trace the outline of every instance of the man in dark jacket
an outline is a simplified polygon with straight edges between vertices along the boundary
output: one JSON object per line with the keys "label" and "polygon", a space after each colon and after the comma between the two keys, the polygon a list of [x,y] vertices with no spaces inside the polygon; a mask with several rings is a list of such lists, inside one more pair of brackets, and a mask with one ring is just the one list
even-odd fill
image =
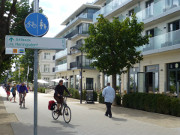
{"label": "man in dark jacket", "polygon": [[[61,104],[61,108],[63,103],[63,99],[64,89],[70,96],[70,93],[67,89],[63,84],[63,80],[60,80],[58,85],[57,85],[55,89],[54,98],[57,102],[58,103],[57,106],[57,110],[58,112]],[[59,113],[61,114],[61,110]]]}

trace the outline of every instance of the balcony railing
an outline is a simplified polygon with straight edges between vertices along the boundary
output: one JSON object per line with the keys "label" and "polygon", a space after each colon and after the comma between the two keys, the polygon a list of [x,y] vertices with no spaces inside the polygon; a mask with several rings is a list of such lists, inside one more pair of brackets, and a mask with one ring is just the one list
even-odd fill
{"label": "balcony railing", "polygon": [[177,44],[180,48],[180,30],[177,30],[175,31],[170,32],[157,36],[154,37],[149,39],[149,44],[142,46],[137,48],[138,51],[147,52],[145,51],[155,50],[162,49],[164,48],[165,50],[165,47],[173,47],[168,49],[175,49],[177,46]]}
{"label": "balcony railing", "polygon": [[138,21],[138,22],[142,22],[148,19],[153,17],[157,17],[157,16],[167,12],[172,9],[175,8],[176,8],[180,7],[180,0],[178,3],[178,0],[175,4],[175,2],[168,5],[166,1],[167,0],[162,0],[158,2],[153,4],[149,7],[144,9],[137,13],[136,14]]}
{"label": "balcony railing", "polygon": [[95,19],[97,19],[99,14],[103,14],[104,16],[117,9],[121,6],[125,4],[125,3],[129,1],[130,0],[114,0],[108,4],[102,8],[100,8],[102,9],[98,11],[94,14],[93,15],[93,22],[94,22],[98,21]]}
{"label": "balcony railing", "polygon": [[88,17],[87,12],[86,14],[82,14],[70,21],[66,26],[67,27],[71,25],[71,24],[75,22],[79,19],[91,19],[89,18]]}
{"label": "balcony railing", "polygon": [[66,38],[71,39],[69,38],[76,36],[74,35],[83,34],[88,34],[88,30],[84,30],[81,32],[80,33],[78,29],[73,30],[71,33],[70,33],[63,37]]}
{"label": "balcony railing", "polygon": [[55,67],[55,72],[58,72],[67,71],[67,63],[63,64],[62,64]]}
{"label": "balcony railing", "polygon": [[[174,1],[170,1],[172,2],[168,4],[166,0],[161,0],[153,4],[149,7],[144,9],[145,10],[141,10],[141,11],[136,13],[136,14],[138,21],[139,22],[143,22],[148,19],[153,17],[157,17],[157,16],[167,12],[171,10],[171,9],[178,8],[180,7],[180,1],[176,0]],[[102,8],[93,15],[93,22],[96,22],[99,14],[103,14],[104,16],[112,12],[112,11],[117,9],[121,7],[119,6],[122,5],[130,0],[113,0],[113,1],[104,7]],[[125,19],[124,17],[123,19]]]}
{"label": "balcony railing", "polygon": [[55,54],[55,58],[56,60],[61,58],[67,56],[67,47],[65,50],[61,51],[59,51],[59,52]]}
{"label": "balcony railing", "polygon": [[[71,62],[70,65],[70,69],[75,68],[79,68],[77,69],[81,68],[81,62]],[[94,67],[90,66],[92,62],[91,61],[89,62],[83,62],[82,64],[82,68],[85,69],[92,69]]]}

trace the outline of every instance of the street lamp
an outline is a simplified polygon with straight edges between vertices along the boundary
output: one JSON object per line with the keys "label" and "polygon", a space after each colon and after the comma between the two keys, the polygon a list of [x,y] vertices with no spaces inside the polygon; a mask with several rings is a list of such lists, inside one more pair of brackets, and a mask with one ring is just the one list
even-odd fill
{"label": "street lamp", "polygon": [[82,104],[82,76],[83,64],[82,66],[83,62],[83,51],[82,50],[78,48],[74,46],[74,47],[71,48],[72,52],[74,50],[78,50],[79,51],[80,50],[81,52],[81,58],[80,71],[81,82],[80,83],[80,104]]}

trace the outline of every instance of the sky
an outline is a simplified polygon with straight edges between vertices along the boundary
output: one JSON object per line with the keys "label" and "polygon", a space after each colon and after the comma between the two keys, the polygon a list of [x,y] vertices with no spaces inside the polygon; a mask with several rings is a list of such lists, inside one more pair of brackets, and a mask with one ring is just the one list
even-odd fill
{"label": "sky", "polygon": [[[55,37],[61,30],[65,28],[66,27],[60,24],[68,17],[83,4],[87,3],[88,2],[92,2],[96,0],[39,0],[39,8],[40,6],[43,10],[43,14],[47,16],[49,23],[49,30],[47,34],[43,37]],[[34,0],[30,0],[30,4],[32,1]]]}

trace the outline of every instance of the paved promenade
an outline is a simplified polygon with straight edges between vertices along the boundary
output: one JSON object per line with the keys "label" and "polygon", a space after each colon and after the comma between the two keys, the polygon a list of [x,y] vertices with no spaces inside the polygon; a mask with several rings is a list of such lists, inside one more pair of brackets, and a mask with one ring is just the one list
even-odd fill
{"label": "paved promenade", "polygon": [[[84,104],[80,105],[78,100],[72,99],[68,99],[68,104],[72,111],[72,120],[70,124],[66,124],[61,116],[57,121],[52,120],[51,111],[47,110],[48,101],[52,99],[53,94],[38,94],[38,135],[90,135],[151,135],[180,135],[180,118],[171,116],[152,113],[137,110],[118,107],[112,106],[113,115],[112,119],[104,116],[105,109],[105,105],[96,103],[97,104]],[[5,117],[8,122],[4,123],[0,123],[1,127],[0,135],[33,135],[33,93],[28,93],[26,100],[26,109],[20,109],[17,103],[12,103],[5,100],[5,93],[0,87],[0,94],[5,103],[1,102],[0,110],[2,111],[4,109],[6,117]],[[3,117],[0,113],[0,122]],[[3,126],[10,130],[7,132]]]}

